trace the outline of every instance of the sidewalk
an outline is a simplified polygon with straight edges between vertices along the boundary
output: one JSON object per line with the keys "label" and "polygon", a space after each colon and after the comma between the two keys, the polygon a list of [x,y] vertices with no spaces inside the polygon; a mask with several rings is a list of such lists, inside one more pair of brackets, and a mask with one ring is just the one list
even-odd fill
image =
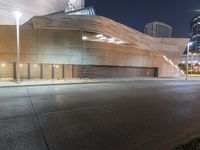
{"label": "sidewalk", "polygon": [[[185,81],[185,78],[157,78],[139,77],[134,77],[132,78],[115,78],[97,79],[80,79],[62,80],[39,80],[41,79],[35,80],[22,80],[20,84],[17,84],[16,81],[10,80],[0,80],[0,87],[12,87],[31,86],[38,86],[53,85],[57,85],[74,84],[80,84],[97,83],[115,82],[125,82],[137,80],[178,80],[182,81],[181,80]],[[200,82],[200,77],[189,77],[188,80],[189,81],[199,80]]]}

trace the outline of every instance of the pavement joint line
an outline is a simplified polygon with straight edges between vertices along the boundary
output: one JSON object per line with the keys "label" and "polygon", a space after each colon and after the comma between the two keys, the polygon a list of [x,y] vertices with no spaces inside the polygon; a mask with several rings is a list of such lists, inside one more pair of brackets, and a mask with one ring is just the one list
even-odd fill
{"label": "pavement joint line", "polygon": [[42,128],[41,124],[39,120],[38,115],[32,102],[28,88],[26,88],[28,96],[29,96],[29,99],[31,103],[32,107],[36,117],[38,124],[42,134],[42,136],[46,145],[47,149],[48,150],[50,150],[47,140],[44,134],[44,132]]}
{"label": "pavement joint line", "polygon": [[0,123],[2,121],[13,120],[25,118],[34,117],[35,115],[36,114],[31,114],[29,115],[20,116],[14,117],[10,117],[2,119],[0,119]]}
{"label": "pavement joint line", "polygon": [[[57,83],[53,84],[55,83],[43,84],[33,84],[21,85],[23,84],[19,85],[12,85],[0,86],[0,88],[6,88],[21,87],[31,87],[44,86],[48,86],[63,85],[69,85],[84,84],[90,84],[101,83],[105,83],[110,82],[108,81],[97,81],[95,82],[84,82],[70,83]],[[111,82],[119,82],[121,81],[109,81]]]}
{"label": "pavement joint line", "polygon": [[43,113],[38,114],[41,116],[53,114],[62,113],[74,112],[79,111],[90,109],[100,108],[105,107],[107,107],[115,105],[116,104],[105,104],[105,105],[91,106],[77,108],[66,110],[58,111]]}
{"label": "pavement joint line", "polygon": [[[20,97],[0,97],[0,103],[2,100],[14,99],[25,98],[29,99],[29,96],[24,96]],[[15,100],[13,100],[13,101],[14,101]]]}

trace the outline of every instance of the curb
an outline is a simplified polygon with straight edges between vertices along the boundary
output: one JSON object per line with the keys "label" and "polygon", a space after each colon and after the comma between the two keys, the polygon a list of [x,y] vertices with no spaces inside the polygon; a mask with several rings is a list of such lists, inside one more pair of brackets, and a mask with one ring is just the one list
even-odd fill
{"label": "curb", "polygon": [[[4,88],[21,87],[28,87],[32,86],[30,87],[37,86],[47,86],[64,85],[72,85],[83,84],[87,84],[104,83],[114,83],[125,82],[136,81],[140,81],[144,80],[143,81],[147,80],[154,81],[161,81],[159,80],[166,81],[174,81],[172,80],[179,81],[187,81],[185,82],[192,81],[198,81],[196,80],[191,80],[193,79],[187,80],[188,81],[178,78],[130,78],[130,79],[114,80],[109,80],[93,81],[87,81],[77,82],[73,82],[69,83],[71,82],[56,83],[52,83],[36,84],[38,83],[34,84],[24,84],[26,85],[21,84],[17,85],[19,84],[14,85],[16,84],[7,85],[3,85],[1,86],[0,84],[0,88]],[[39,81],[40,80],[36,81],[39,82]]]}

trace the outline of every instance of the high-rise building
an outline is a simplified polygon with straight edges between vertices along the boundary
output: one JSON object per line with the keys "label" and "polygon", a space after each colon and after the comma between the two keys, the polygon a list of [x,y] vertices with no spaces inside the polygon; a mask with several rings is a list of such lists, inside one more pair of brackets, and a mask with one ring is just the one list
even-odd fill
{"label": "high-rise building", "polygon": [[172,37],[172,32],[173,28],[170,26],[164,23],[156,21],[149,23],[145,25],[144,33],[153,37],[167,37],[165,38],[169,37]]}
{"label": "high-rise building", "polygon": [[[190,66],[189,71],[194,72],[200,72],[200,15],[196,16],[191,20],[190,25],[190,39],[191,45],[189,47],[188,64],[189,62]],[[180,59],[180,64],[185,64],[187,60],[187,46],[186,48],[183,55],[182,56],[181,61]]]}
{"label": "high-rise building", "polygon": [[200,15],[196,16],[192,19],[190,26],[190,42],[192,42],[192,45],[190,47],[190,52],[196,53],[200,53]]}

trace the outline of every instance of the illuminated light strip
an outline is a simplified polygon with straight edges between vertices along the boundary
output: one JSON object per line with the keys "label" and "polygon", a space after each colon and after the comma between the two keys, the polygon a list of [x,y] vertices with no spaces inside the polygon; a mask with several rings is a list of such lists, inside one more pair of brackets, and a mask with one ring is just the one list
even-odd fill
{"label": "illuminated light strip", "polygon": [[163,56],[165,60],[173,66],[174,66],[174,63],[165,56]]}
{"label": "illuminated light strip", "polygon": [[180,71],[179,67],[176,65],[175,64],[175,68],[179,71]]}
{"label": "illuminated light strip", "polygon": [[115,41],[116,39],[115,38],[111,38],[107,41],[110,43],[116,42]]}
{"label": "illuminated light strip", "polygon": [[163,56],[166,61],[169,62],[169,59],[165,56]]}
{"label": "illuminated light strip", "polygon": [[108,41],[108,43],[115,43],[115,41]]}
{"label": "illuminated light strip", "polygon": [[115,43],[120,44],[125,43],[122,41],[118,41]]}
{"label": "illuminated light strip", "polygon": [[167,61],[165,62],[167,62],[169,63],[173,66],[184,75],[185,74],[183,70],[179,69],[180,68],[176,65],[174,65],[174,63],[165,56],[162,57]]}
{"label": "illuminated light strip", "polygon": [[101,42],[105,42],[115,44],[123,44],[127,43],[128,45],[128,43],[120,39],[119,39],[112,37],[107,36],[102,34],[96,34],[95,37],[97,37],[93,39],[91,38],[86,37],[88,36],[84,36],[83,35],[82,40],[87,40]]}
{"label": "illuminated light strip", "polygon": [[103,34],[97,34],[96,36],[97,38],[102,37],[103,37]]}
{"label": "illuminated light strip", "polygon": [[103,36],[103,37],[100,38],[100,40],[106,40],[107,38]]}
{"label": "illuminated light strip", "polygon": [[169,62],[173,67],[174,65],[174,64],[170,59]]}
{"label": "illuminated light strip", "polygon": [[184,75],[185,74],[183,70],[181,70],[181,73]]}

